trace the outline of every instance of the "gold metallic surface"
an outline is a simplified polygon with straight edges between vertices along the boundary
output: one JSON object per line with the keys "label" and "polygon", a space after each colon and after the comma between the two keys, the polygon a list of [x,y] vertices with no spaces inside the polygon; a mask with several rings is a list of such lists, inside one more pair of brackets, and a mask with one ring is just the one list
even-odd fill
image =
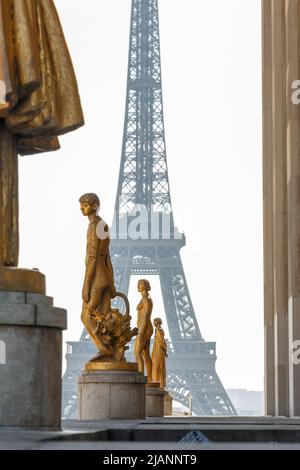
{"label": "gold metallic surface", "polygon": [[19,247],[19,235],[18,219],[19,215],[18,204],[18,168],[16,144],[15,136],[7,131],[4,127],[4,121],[0,118],[0,265],[15,266],[18,264]]}
{"label": "gold metallic surface", "polygon": [[1,0],[0,5],[0,265],[17,267],[19,247],[18,218],[18,167],[17,154],[24,155],[56,150],[59,148],[58,136],[82,126],[84,122],[75,74],[58,16],[52,0]]}
{"label": "gold metallic surface", "polygon": [[164,390],[166,387],[166,357],[168,356],[167,351],[167,345],[165,339],[165,335],[163,330],[161,327],[163,321],[159,318],[155,318],[153,322],[155,329],[155,335],[152,353],[152,377],[154,382],[160,382],[160,388]]}
{"label": "gold metallic surface", "polygon": [[135,341],[134,349],[134,353],[138,366],[140,372],[144,372],[145,367],[146,369],[148,383],[152,381],[152,361],[150,355],[150,342],[153,332],[153,327],[151,321],[151,317],[153,306],[152,300],[149,294],[151,287],[149,281],[142,279],[138,281],[138,290],[141,294],[142,298],[137,307],[137,318],[138,334]]}
{"label": "gold metallic surface", "polygon": [[89,362],[85,364],[85,370],[88,371],[138,371],[138,367],[137,363],[133,363],[122,361],[114,361],[110,362]]}
{"label": "gold metallic surface", "polygon": [[4,36],[3,23],[3,19],[0,13],[0,117],[4,117],[7,113],[8,107],[9,109],[9,104],[6,99],[6,94],[7,84],[9,80],[8,71],[8,65],[7,61],[6,48]]}
{"label": "gold metallic surface", "polygon": [[57,136],[75,129],[84,123],[76,79],[68,49],[53,0],[1,0],[2,33],[5,45],[5,58],[2,62],[2,76],[6,76],[6,87],[7,97],[10,107],[5,119],[6,126],[9,131],[18,135],[18,154],[25,154],[38,153],[58,147]]}
{"label": "gold metallic surface", "polygon": [[[130,325],[131,321],[129,303],[126,295],[116,292],[114,284],[114,275],[109,250],[110,239],[107,224],[102,220],[98,214],[100,203],[98,196],[93,193],[88,193],[80,197],[80,208],[83,215],[88,217],[89,221],[89,225],[87,233],[86,256],[86,266],[82,292],[82,297],[83,303],[82,308],[81,319],[87,331],[98,350],[97,355],[90,360],[89,364],[101,362],[107,362],[116,361],[121,363],[125,361],[124,352],[128,349],[127,344],[137,333],[137,328],[131,329]],[[125,301],[126,311],[124,315],[117,309],[112,308],[111,302],[114,297],[120,297]]]}
{"label": "gold metallic surface", "polygon": [[25,269],[17,268],[12,268],[0,266],[0,291],[7,291],[28,292],[40,294],[46,294],[45,277],[42,273],[37,271]]}

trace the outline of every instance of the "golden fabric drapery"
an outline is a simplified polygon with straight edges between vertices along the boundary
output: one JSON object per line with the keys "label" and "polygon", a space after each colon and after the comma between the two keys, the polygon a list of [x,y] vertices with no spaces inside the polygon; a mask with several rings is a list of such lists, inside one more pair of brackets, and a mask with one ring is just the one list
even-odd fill
{"label": "golden fabric drapery", "polygon": [[[1,226],[11,227],[0,239],[0,264],[17,265],[17,257],[6,259],[4,247],[9,241],[4,242],[3,237],[10,233],[9,239],[16,244],[17,236],[17,210],[13,204],[18,190],[11,185],[17,184],[17,178],[2,176],[18,170],[10,163],[16,159],[16,154],[26,155],[59,149],[58,136],[82,126],[84,122],[76,79],[71,60],[53,0],[1,0],[0,15],[0,138],[3,142],[0,151],[6,153],[0,160],[0,188]],[[18,249],[10,249],[6,252],[16,253]],[[10,141],[12,145],[3,145]],[[11,141],[6,133],[12,136]]]}
{"label": "golden fabric drapery", "polygon": [[22,155],[52,150],[59,147],[56,136],[75,129],[83,124],[83,117],[76,79],[71,60],[56,10],[52,0],[1,0],[1,8],[4,40],[6,56],[3,62],[5,66],[6,85],[7,99],[10,105],[9,111],[5,119],[6,128],[17,136],[18,153]]}

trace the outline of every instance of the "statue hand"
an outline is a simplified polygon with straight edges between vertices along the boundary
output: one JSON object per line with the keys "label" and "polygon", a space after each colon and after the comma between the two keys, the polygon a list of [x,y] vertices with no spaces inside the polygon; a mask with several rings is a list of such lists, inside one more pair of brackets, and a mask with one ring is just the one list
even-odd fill
{"label": "statue hand", "polygon": [[84,285],[82,292],[82,298],[85,303],[87,303],[88,302],[90,297],[89,288],[88,288],[85,286]]}
{"label": "statue hand", "polygon": [[131,331],[132,336],[137,336],[139,331],[137,327],[133,328],[132,333]]}

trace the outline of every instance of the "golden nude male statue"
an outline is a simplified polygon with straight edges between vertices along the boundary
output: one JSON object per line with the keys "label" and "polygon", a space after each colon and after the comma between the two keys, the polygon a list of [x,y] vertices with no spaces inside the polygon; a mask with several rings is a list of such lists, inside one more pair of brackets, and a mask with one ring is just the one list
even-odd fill
{"label": "golden nude male statue", "polygon": [[0,290],[23,290],[33,292],[42,292],[44,288],[43,283],[39,286],[32,279],[39,279],[39,275],[33,271],[17,269],[19,252],[18,201],[18,155],[29,155],[59,149],[58,136],[82,126],[84,122],[76,80],[71,60],[55,6],[53,0],[1,0],[0,5]]}
{"label": "golden nude male statue", "polygon": [[[82,292],[82,298],[83,302],[81,319],[86,329],[98,350],[97,355],[88,362],[93,363],[118,361],[125,362],[124,353],[127,348],[127,344],[137,333],[137,328],[131,330],[130,325],[129,305],[127,297],[121,293],[117,293],[114,284],[114,275],[109,250],[110,239],[108,226],[101,218],[98,214],[100,203],[98,196],[93,193],[87,193],[80,197],[80,207],[83,215],[88,217],[89,221],[89,225],[87,233],[86,262],[85,274]],[[126,308],[126,314],[122,315],[118,310],[111,307],[111,300],[117,296],[122,297],[125,302]]]}
{"label": "golden nude male statue", "polygon": [[151,289],[149,281],[145,279],[141,279],[138,283],[138,290],[141,294],[142,298],[137,307],[137,318],[138,334],[135,341],[134,349],[134,353],[138,366],[138,370],[143,373],[146,365],[147,378],[148,382],[152,382],[152,361],[150,355],[150,342],[153,332],[153,327],[151,321],[151,316],[153,307],[153,303],[149,293]]}
{"label": "golden nude male statue", "polygon": [[165,335],[163,330],[161,326],[163,321],[159,318],[154,318],[153,322],[155,329],[155,335],[153,348],[152,355],[152,374],[154,382],[159,382],[161,390],[165,390],[166,386],[166,358],[168,357],[167,350],[167,345],[165,339]]}

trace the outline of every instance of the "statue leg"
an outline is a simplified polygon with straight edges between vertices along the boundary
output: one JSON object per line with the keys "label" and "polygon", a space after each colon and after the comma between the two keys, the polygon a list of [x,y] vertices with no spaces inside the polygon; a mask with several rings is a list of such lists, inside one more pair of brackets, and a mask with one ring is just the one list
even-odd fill
{"label": "statue leg", "polygon": [[18,266],[19,244],[18,209],[18,157],[15,136],[5,130],[4,124],[4,120],[0,118],[0,218],[1,222],[0,231],[0,265],[9,266]]}
{"label": "statue leg", "polygon": [[[103,288],[100,292],[100,296],[98,298],[98,303],[97,307],[96,307],[100,314],[105,315],[105,316],[109,313],[111,312],[111,290],[108,288],[104,289]],[[99,302],[99,298],[101,299],[100,304]]]}
{"label": "statue leg", "polygon": [[134,351],[134,353],[135,357],[138,364],[138,371],[144,373],[144,361],[142,355],[143,346],[140,341],[138,336],[135,342]]}
{"label": "statue leg", "polygon": [[99,337],[94,334],[97,328],[97,324],[96,320],[91,316],[95,311],[99,303],[99,293],[95,290],[91,290],[91,297],[89,302],[83,304],[81,319],[85,327],[94,343],[99,351],[99,353],[94,359],[98,359],[102,357],[111,357],[112,353],[111,349],[107,347]]}
{"label": "statue leg", "polygon": [[166,368],[165,363],[162,367],[161,374],[161,388],[165,389],[166,387]]}
{"label": "statue leg", "polygon": [[142,353],[143,355],[144,361],[146,365],[147,377],[149,382],[153,381],[152,380],[152,361],[150,355],[150,339],[148,339]]}
{"label": "statue leg", "polygon": [[154,355],[152,358],[152,379],[154,382],[158,382],[160,381],[159,376],[159,371],[157,361]]}

